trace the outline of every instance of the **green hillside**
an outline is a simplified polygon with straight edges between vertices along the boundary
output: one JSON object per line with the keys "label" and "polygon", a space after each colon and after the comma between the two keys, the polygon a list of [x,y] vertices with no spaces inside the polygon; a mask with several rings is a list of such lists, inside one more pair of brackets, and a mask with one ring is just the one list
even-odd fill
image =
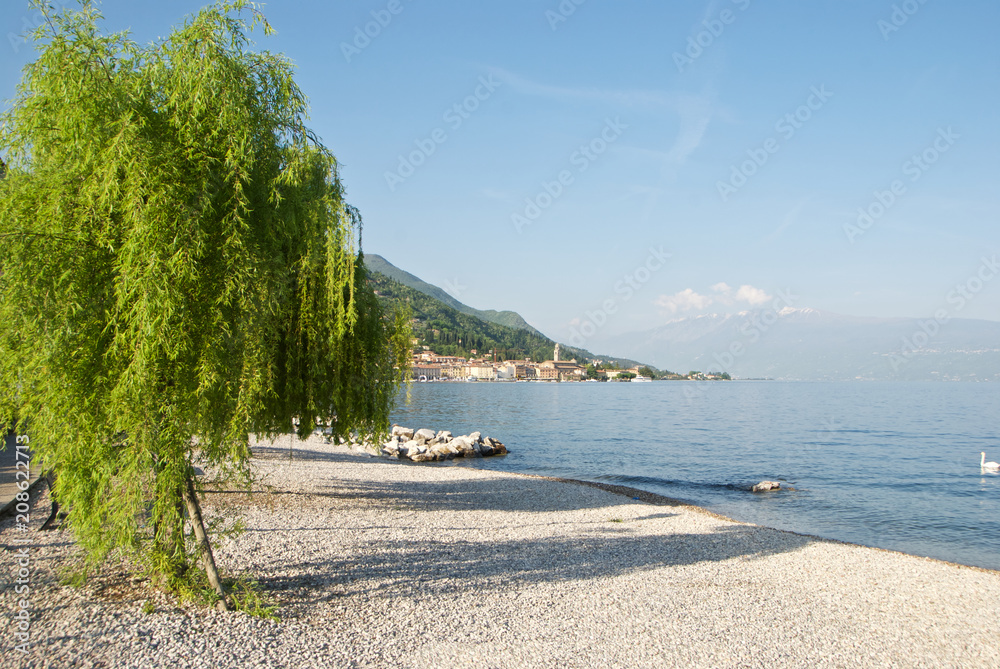
{"label": "green hillside", "polygon": [[512,311],[478,310],[462,303],[440,288],[428,283],[413,275],[394,266],[381,256],[374,254],[365,254],[365,262],[368,269],[386,276],[408,287],[437,300],[459,312],[469,315],[488,322],[512,328],[525,330],[541,338],[546,338],[543,334],[529,324],[517,313]]}
{"label": "green hillside", "polygon": [[[529,356],[532,360],[551,360],[555,343],[540,334],[487,321],[472,315],[464,313],[441,301],[372,269],[369,263],[369,279],[378,296],[391,311],[396,305],[407,305],[412,313],[413,337],[418,340],[418,346],[429,346],[431,350],[440,355],[471,357],[474,349],[480,356],[496,348],[499,359],[522,359]],[[365,260],[367,265],[370,257],[366,255]]]}
{"label": "green hillside", "polygon": [[[374,269],[377,264],[369,259],[376,257],[365,254],[364,260],[369,272],[369,280],[380,299],[390,313],[398,305],[408,306],[412,313],[412,329],[418,347],[427,346],[437,354],[471,357],[474,349],[480,356],[495,349],[499,360],[530,358],[535,361],[551,360],[553,356],[555,342],[536,331],[502,325],[462,312],[422,291],[404,284]],[[624,367],[631,367],[641,364],[632,360],[595,355],[586,350],[563,346],[562,358],[567,359],[575,358],[582,364],[593,361]]]}

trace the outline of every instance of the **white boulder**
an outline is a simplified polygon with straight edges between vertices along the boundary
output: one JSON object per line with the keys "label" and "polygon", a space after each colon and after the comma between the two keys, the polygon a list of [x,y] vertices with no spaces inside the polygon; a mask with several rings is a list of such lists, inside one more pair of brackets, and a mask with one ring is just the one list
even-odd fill
{"label": "white boulder", "polygon": [[426,428],[416,430],[393,425],[391,431],[391,435],[386,442],[375,446],[364,444],[357,445],[373,455],[419,462],[449,460],[458,457],[479,457],[504,454],[508,451],[500,441],[488,436],[484,437],[481,432],[474,432],[469,435],[453,436],[451,431],[444,430],[436,432]]}
{"label": "white boulder", "polygon": [[417,430],[412,436],[415,440],[422,441],[430,441],[434,439],[436,435],[435,431],[425,428]]}
{"label": "white boulder", "polygon": [[391,436],[396,437],[402,437],[406,439],[412,439],[414,435],[414,430],[411,428],[407,428],[396,425],[393,425],[391,432]]}

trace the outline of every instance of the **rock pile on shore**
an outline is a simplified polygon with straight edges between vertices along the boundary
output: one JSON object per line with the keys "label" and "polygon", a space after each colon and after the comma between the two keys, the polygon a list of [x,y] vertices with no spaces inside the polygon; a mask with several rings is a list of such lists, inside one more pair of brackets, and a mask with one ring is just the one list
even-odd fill
{"label": "rock pile on shore", "polygon": [[418,462],[448,460],[459,457],[485,457],[504,454],[508,452],[503,443],[489,436],[484,436],[478,431],[470,434],[456,437],[449,431],[435,431],[425,428],[416,430],[395,425],[392,427],[390,440],[381,445],[381,456]]}

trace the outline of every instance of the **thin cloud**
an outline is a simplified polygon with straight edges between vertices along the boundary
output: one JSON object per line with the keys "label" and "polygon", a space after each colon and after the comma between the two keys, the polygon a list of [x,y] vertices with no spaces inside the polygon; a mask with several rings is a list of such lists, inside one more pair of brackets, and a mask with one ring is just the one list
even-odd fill
{"label": "thin cloud", "polygon": [[620,107],[637,108],[647,108],[651,110],[670,110],[677,115],[679,129],[673,145],[666,151],[650,151],[656,156],[663,160],[665,169],[680,167],[700,145],[713,116],[712,100],[709,95],[636,89],[615,90],[590,87],[566,87],[534,82],[501,68],[492,68],[491,72],[512,89],[524,94],[575,103],[583,101],[596,102]]}
{"label": "thin cloud", "polygon": [[636,89],[615,90],[592,87],[570,87],[545,84],[530,80],[502,68],[491,68],[490,72],[512,90],[523,95],[547,98],[568,104],[595,103],[614,107],[616,114],[619,109],[636,110],[671,120],[677,127],[673,142],[666,150],[623,144],[614,147],[617,152],[634,155],[659,162],[660,167],[658,183],[648,188],[645,193],[646,200],[639,220],[646,223],[665,192],[660,184],[674,182],[678,174],[689,159],[700,147],[717,112],[714,94],[709,89],[699,94],[685,92]]}
{"label": "thin cloud", "polygon": [[701,295],[690,289],[686,289],[673,295],[663,295],[657,298],[654,303],[669,314],[674,314],[679,311],[700,310],[707,308],[714,300],[710,297],[705,295]]}
{"label": "thin cloud", "polygon": [[741,285],[738,289],[734,289],[725,282],[720,282],[711,286],[710,290],[714,295],[701,294],[690,288],[678,292],[672,295],[662,295],[656,298],[653,303],[665,312],[670,315],[688,311],[702,311],[714,304],[720,304],[726,306],[733,306],[744,304],[751,306],[758,306],[766,303],[772,299],[771,295],[762,289],[746,284]]}
{"label": "thin cloud", "polygon": [[689,94],[637,89],[614,90],[591,87],[567,87],[541,83],[532,81],[502,68],[491,68],[490,72],[511,88],[523,94],[554,99],[569,102],[589,101],[631,107],[669,108],[679,110],[685,101],[698,98]]}
{"label": "thin cloud", "polygon": [[749,285],[742,285],[736,292],[734,298],[738,302],[745,302],[754,306],[766,303],[772,299],[772,296],[767,293],[763,290]]}
{"label": "thin cloud", "polygon": [[706,104],[703,108],[695,106],[682,112],[680,118],[680,128],[678,136],[673,145],[664,158],[665,170],[675,170],[686,162],[689,156],[693,154],[700,145],[711,121],[711,115]]}

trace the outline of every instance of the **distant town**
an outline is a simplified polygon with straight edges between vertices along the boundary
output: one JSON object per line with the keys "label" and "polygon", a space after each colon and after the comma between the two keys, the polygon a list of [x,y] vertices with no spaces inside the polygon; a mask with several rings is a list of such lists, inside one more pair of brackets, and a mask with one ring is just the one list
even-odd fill
{"label": "distant town", "polygon": [[[656,380],[731,380],[729,373],[705,373],[694,371],[684,374],[669,372],[660,372],[648,366],[637,366],[625,369],[598,363],[579,364],[577,360],[561,360],[560,344],[556,344],[552,360],[537,362],[530,359],[498,361],[493,353],[486,353],[479,357],[468,358],[456,356],[439,355],[426,346],[414,351],[411,367],[412,379],[421,382],[444,381],[528,381],[573,382],[595,381],[644,382]],[[473,356],[479,355],[476,350],[471,350]]]}

